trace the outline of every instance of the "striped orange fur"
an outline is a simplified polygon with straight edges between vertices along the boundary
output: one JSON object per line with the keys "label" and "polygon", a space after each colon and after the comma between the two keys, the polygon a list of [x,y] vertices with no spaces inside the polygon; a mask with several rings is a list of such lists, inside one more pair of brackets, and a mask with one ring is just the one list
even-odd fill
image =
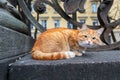
{"label": "striped orange fur", "polygon": [[83,48],[88,47],[93,47],[99,45],[100,45],[101,42],[99,37],[102,31],[104,30],[100,29],[102,30],[92,30],[88,28],[86,28],[88,27],[84,24],[82,28],[82,29],[75,30],[71,29],[63,28],[58,28],[50,29],[40,34],[34,45],[32,49],[32,55],[33,59],[40,60],[52,60],[63,59],[67,59],[72,58],[76,56],[82,56],[82,53],[78,51],[85,49]]}

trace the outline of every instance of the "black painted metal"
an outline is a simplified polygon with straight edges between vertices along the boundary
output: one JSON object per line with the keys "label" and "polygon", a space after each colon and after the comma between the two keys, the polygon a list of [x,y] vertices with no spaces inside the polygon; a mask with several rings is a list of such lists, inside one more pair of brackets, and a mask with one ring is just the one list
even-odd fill
{"label": "black painted metal", "polygon": [[104,0],[100,5],[98,8],[98,14],[97,12],[98,16],[98,19],[102,27],[104,27],[104,31],[101,36],[102,37],[100,37],[103,42],[107,44],[109,44],[106,38],[107,38],[109,34],[112,30],[112,29],[106,27],[108,27],[107,24],[109,24],[108,19],[107,15],[108,17],[108,13],[113,3],[113,0],[105,0],[107,1]]}
{"label": "black painted metal", "polygon": [[76,12],[77,11],[81,12],[79,13],[84,13],[85,11],[84,5],[86,1],[87,0],[67,0],[63,1],[64,3],[64,8],[66,13],[68,14],[72,14]]}
{"label": "black painted metal", "polygon": [[42,25],[39,24],[32,15],[28,8],[27,7],[24,1],[25,0],[18,0],[18,1],[20,7],[23,11],[26,16],[31,22],[34,26],[35,24],[35,26],[40,32],[44,32],[45,30]]}
{"label": "black painted metal", "polygon": [[[108,13],[111,8],[112,5],[114,0],[103,0],[98,8],[98,14],[97,12],[98,19],[100,23],[100,24],[101,25],[97,26],[88,25],[89,28],[93,29],[97,29],[101,27],[104,27],[104,30],[100,38],[101,38],[102,41],[108,45],[106,45],[95,49],[98,50],[107,50],[114,49],[118,47],[120,47],[120,42],[116,42],[112,44],[110,44],[107,40],[107,38],[109,34],[110,33],[112,32],[115,27],[116,29],[116,26],[120,24],[120,19],[117,20],[111,23],[109,22],[107,18],[108,18]],[[81,24],[73,19],[73,18],[68,15],[67,12],[64,11],[61,7],[58,2],[58,0],[50,0],[52,1],[46,0],[36,0],[36,2],[40,4],[45,3],[49,5],[58,12],[58,14],[62,17],[67,21],[73,24],[73,25],[81,27],[83,25]],[[23,11],[27,18],[35,25],[38,30],[42,32],[46,30],[34,19],[29,10],[28,8],[27,10],[26,3],[25,5],[24,0],[18,0],[19,5],[20,7]],[[72,11],[73,10],[69,10],[72,12],[69,13],[75,13],[77,11],[80,9],[84,9],[84,5],[85,1],[81,0],[77,1],[82,3],[79,3],[80,5],[76,7],[74,7],[75,9],[74,8],[73,12]],[[67,6],[65,7],[69,6],[67,4],[75,6],[74,5],[76,4],[74,3],[75,4],[69,3],[73,1],[72,0],[60,0],[64,2],[64,7]],[[39,5],[35,5],[36,8],[40,7],[39,8],[39,10],[43,10],[42,14],[44,12],[45,8],[44,6],[39,7],[41,6]],[[91,50],[93,50],[92,48]],[[37,12],[38,14],[38,11]]]}

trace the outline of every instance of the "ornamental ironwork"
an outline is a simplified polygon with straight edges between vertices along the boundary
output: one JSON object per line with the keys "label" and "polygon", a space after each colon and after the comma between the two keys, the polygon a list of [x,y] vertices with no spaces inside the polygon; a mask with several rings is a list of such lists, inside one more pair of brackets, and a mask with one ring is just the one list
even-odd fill
{"label": "ornamental ironwork", "polygon": [[[75,20],[76,16],[75,14],[77,10],[78,11],[81,13],[84,13],[85,11],[84,5],[85,5],[86,0],[36,0],[34,4],[34,9],[38,15],[42,14],[46,11],[46,7],[45,7],[44,3],[51,6],[55,11],[57,11],[58,14],[67,21],[75,26],[77,26],[81,27],[83,25]],[[115,29],[120,23],[120,19],[117,20],[113,22],[110,22],[108,18],[108,13],[110,10],[113,4],[113,1],[115,0],[100,0],[101,2],[98,8],[97,15],[98,20],[100,24],[101,25],[96,26],[90,25],[88,25],[89,28],[94,29],[98,29],[102,27],[104,27],[104,30],[100,37],[101,39],[106,45],[100,46],[95,48],[89,49],[87,50],[91,51],[92,50],[97,51],[106,50],[119,49],[120,47],[120,41],[112,43],[112,44],[108,42],[108,39],[107,39],[110,33],[113,33],[113,29]],[[25,23],[29,25],[31,22],[40,32],[44,32],[46,30],[42,25],[38,23],[36,19],[32,16],[31,11],[31,7],[30,9],[31,1],[33,0],[9,0],[15,7],[18,6],[18,11],[19,9],[20,14],[16,13],[12,7],[8,7],[10,6],[6,4],[8,3],[0,3],[0,7],[2,7],[6,9],[10,12],[17,18],[21,20],[26,19]],[[62,1],[64,4],[64,11],[59,4],[59,1]],[[67,14],[73,14],[73,17],[71,17]]]}

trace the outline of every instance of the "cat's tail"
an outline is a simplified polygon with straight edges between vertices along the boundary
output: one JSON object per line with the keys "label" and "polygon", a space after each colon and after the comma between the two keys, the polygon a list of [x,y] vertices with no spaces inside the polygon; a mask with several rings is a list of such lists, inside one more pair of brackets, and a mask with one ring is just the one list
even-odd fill
{"label": "cat's tail", "polygon": [[67,59],[75,57],[75,53],[73,52],[68,51],[64,52],[58,52],[48,53],[44,53],[38,50],[34,50],[36,51],[32,51],[32,58],[38,60],[54,60],[61,59],[65,59],[69,58]]}

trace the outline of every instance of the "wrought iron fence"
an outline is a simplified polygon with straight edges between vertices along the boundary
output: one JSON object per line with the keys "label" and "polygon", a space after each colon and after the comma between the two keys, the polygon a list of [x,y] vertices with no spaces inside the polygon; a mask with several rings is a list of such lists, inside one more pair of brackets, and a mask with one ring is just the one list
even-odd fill
{"label": "wrought iron fence", "polygon": [[[104,27],[104,30],[100,37],[101,39],[106,45],[100,46],[95,48],[89,49],[88,48],[89,52],[91,50],[97,51],[104,50],[119,49],[120,47],[120,41],[116,41],[114,37],[113,29],[115,29],[120,23],[120,19],[116,20],[117,21],[111,22],[109,20],[108,13],[111,8],[113,4],[113,1],[115,0],[98,0],[101,2],[98,8],[97,15],[100,25],[98,26],[88,25],[89,28],[94,29],[98,29],[102,27]],[[34,4],[34,9],[36,12],[38,17],[41,13],[42,14],[45,12],[46,8],[44,4],[44,3],[49,5],[54,9],[55,9],[60,16],[70,23],[74,25],[74,28],[76,28],[76,26],[77,26],[81,27],[82,25],[82,24],[76,21],[76,11],[80,11],[78,12],[83,13],[85,11],[84,7],[86,0],[61,0],[64,4],[64,7],[65,11],[62,9],[58,2],[59,0],[36,0]],[[33,0],[9,0],[12,4],[12,6],[13,4],[16,8],[17,6],[20,13],[19,16],[17,13],[13,13],[15,11],[11,11],[16,17],[22,21],[24,21],[30,28],[30,24],[33,24],[40,32],[44,32],[46,30],[42,25],[38,23],[36,19],[32,16],[31,11],[31,6],[30,8],[31,2]],[[108,42],[107,38],[111,32],[111,35],[112,33],[113,39],[115,42],[111,44]],[[71,17],[67,14],[72,14],[73,16]],[[39,19],[39,17],[36,18]]]}

